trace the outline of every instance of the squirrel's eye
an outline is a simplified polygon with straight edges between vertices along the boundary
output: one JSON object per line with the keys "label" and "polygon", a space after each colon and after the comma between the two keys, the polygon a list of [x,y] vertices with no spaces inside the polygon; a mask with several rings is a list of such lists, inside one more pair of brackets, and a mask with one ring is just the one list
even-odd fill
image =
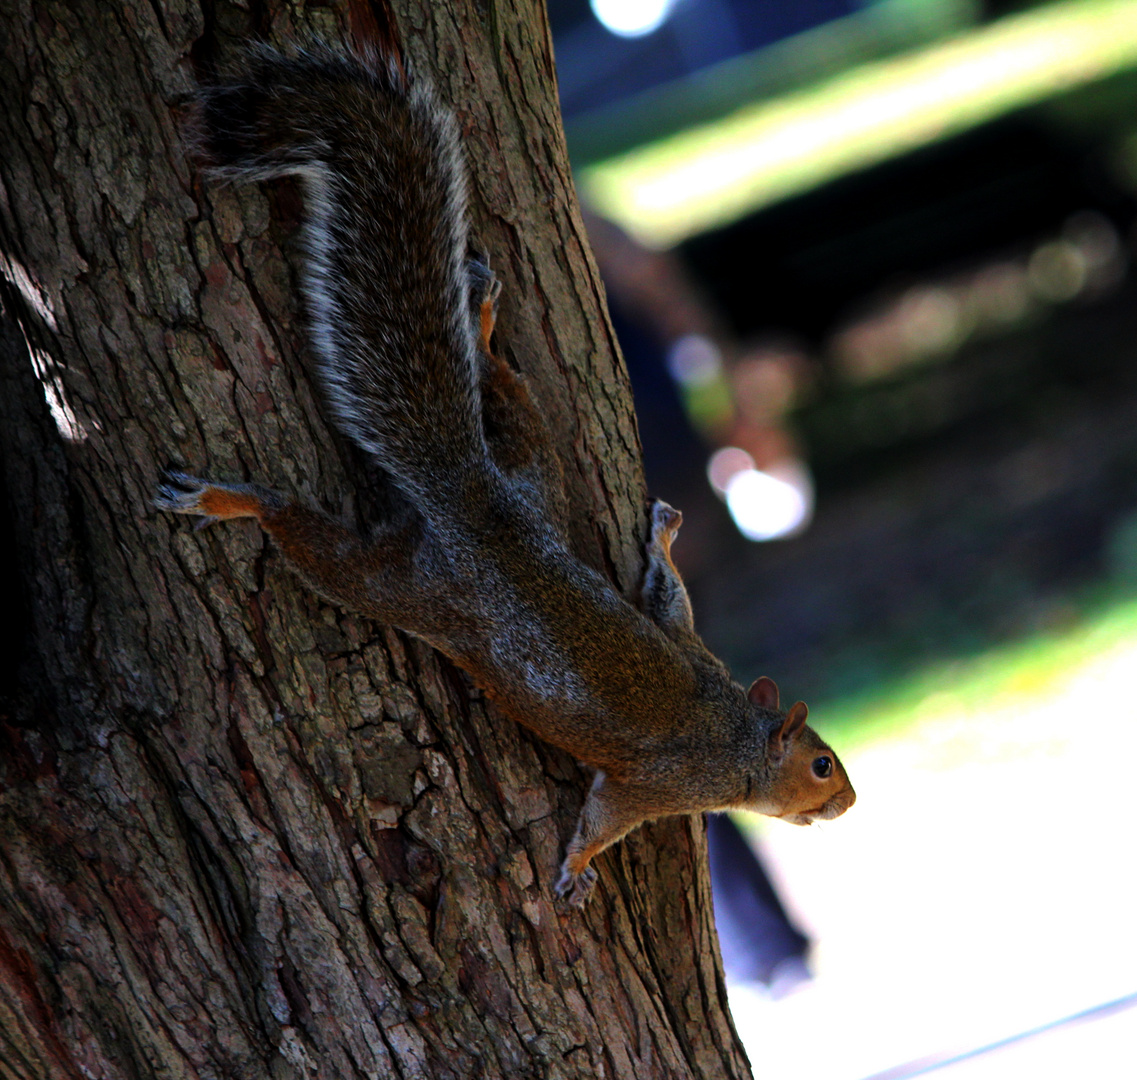
{"label": "squirrel's eye", "polygon": [[812,770],[814,775],[820,779],[825,779],[831,775],[833,768],[832,758],[823,755],[815,758],[812,764]]}

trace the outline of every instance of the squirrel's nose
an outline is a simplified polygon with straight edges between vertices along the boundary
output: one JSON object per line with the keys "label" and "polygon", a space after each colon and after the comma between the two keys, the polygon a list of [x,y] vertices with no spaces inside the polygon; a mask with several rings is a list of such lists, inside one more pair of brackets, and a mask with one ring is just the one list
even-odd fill
{"label": "squirrel's nose", "polygon": [[855,791],[850,787],[835,795],[828,800],[817,817],[824,820],[831,820],[840,816],[850,808],[856,801]]}

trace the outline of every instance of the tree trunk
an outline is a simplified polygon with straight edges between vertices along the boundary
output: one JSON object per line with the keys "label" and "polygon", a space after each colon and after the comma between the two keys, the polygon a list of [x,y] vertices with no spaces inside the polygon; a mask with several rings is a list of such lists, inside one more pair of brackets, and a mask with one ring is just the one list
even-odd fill
{"label": "tree trunk", "polygon": [[[304,590],[247,521],[196,531],[150,505],[162,468],[173,463],[219,478],[253,478],[300,494],[346,518],[366,522],[381,498],[381,481],[328,425],[316,390],[296,286],[297,187],[284,183],[234,188],[205,185],[187,159],[179,127],[195,78],[249,37],[367,36],[377,17],[365,0],[338,7],[230,0],[0,0],[0,273],[3,442],[10,534],[2,563],[12,595],[4,616],[21,642],[2,659],[8,692],[0,726],[0,1078],[748,1077],[725,1004],[700,822],[679,818],[641,830],[598,860],[601,884],[584,914],[553,904],[551,885],[589,779],[585,771],[493,711],[465,676],[419,642],[326,605]],[[562,139],[545,11],[530,0],[398,0],[396,18],[409,52],[456,109],[466,141],[475,227],[506,287],[497,332],[504,354],[530,375],[566,459],[579,553],[631,594],[639,571],[643,491],[631,399],[572,192]]]}

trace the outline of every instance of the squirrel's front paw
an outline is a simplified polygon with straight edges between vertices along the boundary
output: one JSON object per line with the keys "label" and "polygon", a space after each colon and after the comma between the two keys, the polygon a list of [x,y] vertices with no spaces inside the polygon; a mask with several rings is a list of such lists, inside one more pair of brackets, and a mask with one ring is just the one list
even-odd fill
{"label": "squirrel's front paw", "polygon": [[569,868],[567,858],[562,866],[560,876],[554,890],[557,896],[571,906],[577,908],[583,908],[592,893],[598,877],[596,870],[589,865],[578,873],[573,873]]}
{"label": "squirrel's front paw", "polygon": [[656,498],[651,501],[650,512],[653,539],[659,538],[661,534],[675,534],[682,522],[682,513],[661,499]]}

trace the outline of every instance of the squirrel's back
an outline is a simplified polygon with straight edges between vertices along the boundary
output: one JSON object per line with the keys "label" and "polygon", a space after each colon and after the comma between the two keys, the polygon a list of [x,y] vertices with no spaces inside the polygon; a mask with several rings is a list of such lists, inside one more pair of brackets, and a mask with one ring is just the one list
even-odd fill
{"label": "squirrel's back", "polygon": [[366,59],[316,47],[285,55],[264,45],[249,52],[238,75],[203,91],[201,99],[201,150],[216,174],[246,181],[295,174],[303,178],[307,198],[305,239],[308,251],[303,286],[328,395],[342,429],[380,461],[415,504],[428,511],[485,471],[488,459],[482,427],[477,347],[469,314],[465,178],[454,119],[397,56]]}

